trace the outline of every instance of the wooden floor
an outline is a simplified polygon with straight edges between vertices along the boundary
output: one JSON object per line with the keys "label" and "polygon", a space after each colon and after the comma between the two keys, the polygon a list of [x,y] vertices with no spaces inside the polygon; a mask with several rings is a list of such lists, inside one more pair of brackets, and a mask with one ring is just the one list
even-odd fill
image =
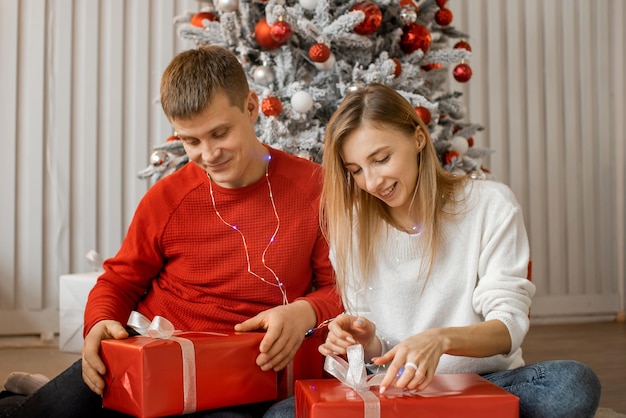
{"label": "wooden floor", "polygon": [[605,323],[593,323],[558,325],[532,325],[530,330],[522,347],[524,358],[527,364],[545,360],[562,359],[578,360],[590,366],[597,374],[602,384],[602,394],[600,406],[611,409],[626,415],[626,323],[612,322]]}

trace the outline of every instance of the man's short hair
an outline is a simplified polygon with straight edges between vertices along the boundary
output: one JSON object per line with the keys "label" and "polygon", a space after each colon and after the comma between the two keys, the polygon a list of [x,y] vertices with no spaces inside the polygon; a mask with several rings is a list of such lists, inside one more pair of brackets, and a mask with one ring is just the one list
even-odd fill
{"label": "man's short hair", "polygon": [[222,93],[226,95],[233,106],[237,106],[243,111],[249,90],[249,86],[245,72],[236,55],[229,50],[215,45],[210,45],[182,52],[175,57],[167,67],[162,77],[160,89],[160,98],[163,110],[169,120],[188,120],[203,112],[210,104],[213,97],[217,94]]}

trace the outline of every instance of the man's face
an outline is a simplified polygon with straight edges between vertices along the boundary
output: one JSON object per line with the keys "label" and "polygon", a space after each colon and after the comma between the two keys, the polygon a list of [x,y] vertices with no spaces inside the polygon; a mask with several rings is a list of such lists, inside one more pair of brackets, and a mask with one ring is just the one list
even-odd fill
{"label": "man's face", "polygon": [[189,120],[176,120],[171,122],[176,131],[176,135],[181,139],[186,152],[190,160],[204,170],[216,184],[228,188],[242,187],[257,180],[259,162],[264,165],[263,161],[259,159],[259,146],[263,147],[258,140],[254,128],[254,124],[258,116],[258,100],[254,92],[249,92],[243,111],[238,107],[230,103],[226,95],[219,93],[215,95],[210,104],[201,114]]}

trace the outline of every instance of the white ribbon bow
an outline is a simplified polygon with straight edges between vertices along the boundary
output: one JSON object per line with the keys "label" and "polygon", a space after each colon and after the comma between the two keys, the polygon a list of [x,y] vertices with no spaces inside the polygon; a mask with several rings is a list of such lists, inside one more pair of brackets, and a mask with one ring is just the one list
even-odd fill
{"label": "white ribbon bow", "polygon": [[344,384],[354,389],[364,401],[364,418],[380,418],[380,403],[379,399],[370,389],[370,387],[379,385],[384,377],[384,373],[375,374],[368,377],[365,366],[363,347],[359,344],[347,347],[347,362],[342,358],[336,355],[328,355],[325,360],[324,369]]}
{"label": "white ribbon bow", "polygon": [[182,353],[183,379],[183,414],[191,413],[196,411],[197,402],[196,385],[196,370],[195,351],[193,342],[185,338],[174,336],[177,332],[171,322],[165,318],[160,316],[155,316],[153,320],[149,321],[146,317],[138,312],[134,311],[130,314],[127,324],[141,335],[159,339],[168,339],[176,342],[180,345]]}

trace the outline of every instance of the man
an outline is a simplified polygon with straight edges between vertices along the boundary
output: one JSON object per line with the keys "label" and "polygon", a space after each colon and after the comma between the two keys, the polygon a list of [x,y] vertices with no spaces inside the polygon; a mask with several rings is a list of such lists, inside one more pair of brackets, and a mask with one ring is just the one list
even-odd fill
{"label": "man", "polygon": [[[315,164],[264,145],[256,137],[254,127],[259,111],[258,96],[249,89],[245,73],[234,54],[222,47],[208,46],[184,52],[175,57],[164,73],[161,84],[161,104],[183,145],[191,163],[157,182],[140,202],[119,252],[104,264],[104,271],[90,294],[85,311],[85,341],[81,360],[32,395],[10,416],[115,416],[111,411],[100,409],[106,369],[99,355],[100,341],[112,338],[119,339],[128,337],[125,323],[131,311],[136,310],[149,318],[159,315],[169,319],[177,329],[188,331],[220,330],[265,331],[256,362],[262,370],[281,370],[291,361],[304,338],[306,331],[325,319],[333,317],[341,311],[341,303],[334,289],[334,277],[328,257],[328,248],[319,226],[319,195],[321,188],[321,168]],[[197,415],[260,416],[268,405],[253,405]]]}

